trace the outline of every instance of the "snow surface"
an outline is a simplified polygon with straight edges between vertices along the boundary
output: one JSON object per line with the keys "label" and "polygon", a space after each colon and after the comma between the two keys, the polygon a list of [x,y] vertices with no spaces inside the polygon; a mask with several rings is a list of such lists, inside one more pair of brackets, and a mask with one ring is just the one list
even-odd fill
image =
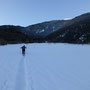
{"label": "snow surface", "polygon": [[80,45],[62,44],[27,44],[26,56],[22,56],[20,47],[24,44],[17,44],[19,45],[14,45],[0,46],[0,90],[90,90],[90,46],[88,45]]}

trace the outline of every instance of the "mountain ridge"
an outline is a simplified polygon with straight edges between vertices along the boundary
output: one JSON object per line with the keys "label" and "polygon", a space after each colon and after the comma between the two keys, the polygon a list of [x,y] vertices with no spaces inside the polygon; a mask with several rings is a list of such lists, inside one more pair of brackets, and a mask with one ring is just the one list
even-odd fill
{"label": "mountain ridge", "polygon": [[[73,19],[72,20],[73,23],[71,23],[73,24],[64,28],[61,29],[63,30],[59,30],[54,33],[53,33],[50,35],[48,35],[48,39],[49,39],[54,42],[59,42],[74,43],[83,43],[81,44],[86,43],[90,43],[90,34],[89,36],[90,30],[90,14],[89,12],[87,17],[86,14],[84,14]],[[79,37],[81,37],[85,40],[83,40]],[[84,34],[88,33],[89,34],[85,35]],[[77,36],[75,39],[74,36]],[[83,15],[84,18],[82,18]],[[84,39],[87,38],[86,40]],[[83,38],[82,36],[83,35]]]}
{"label": "mountain ridge", "polygon": [[[90,14],[89,12],[84,14],[83,14],[79,16],[77,16],[74,18],[70,20],[56,20],[48,21],[36,24],[30,25],[26,27],[19,26],[9,25],[4,25],[0,26],[0,43],[1,45],[2,41],[4,41],[8,43],[9,40],[9,43],[13,42],[14,43],[15,43],[14,41],[15,39],[16,43],[23,43],[21,42],[26,43],[41,42],[56,42],[71,43],[90,43],[90,40],[88,39],[89,40],[83,41],[84,40],[79,41],[80,36],[81,37],[79,34],[81,33],[82,36],[82,31],[85,32],[83,33],[89,33],[90,27],[89,28],[90,24]],[[78,34],[76,36],[78,36],[78,40],[72,38],[76,35],[74,34]],[[89,39],[90,36],[89,34],[88,34],[84,36],[87,36]],[[66,31],[67,32],[69,33],[65,35],[64,35]],[[13,36],[14,34],[14,38]],[[17,37],[18,35],[18,39]],[[7,39],[8,37],[8,40]],[[12,38],[14,39],[11,39]]]}

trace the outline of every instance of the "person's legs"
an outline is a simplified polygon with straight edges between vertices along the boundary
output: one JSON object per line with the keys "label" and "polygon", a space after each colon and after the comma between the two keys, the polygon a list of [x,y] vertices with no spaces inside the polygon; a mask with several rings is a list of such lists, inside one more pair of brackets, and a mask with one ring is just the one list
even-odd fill
{"label": "person's legs", "polygon": [[23,56],[25,56],[25,50],[22,51]]}

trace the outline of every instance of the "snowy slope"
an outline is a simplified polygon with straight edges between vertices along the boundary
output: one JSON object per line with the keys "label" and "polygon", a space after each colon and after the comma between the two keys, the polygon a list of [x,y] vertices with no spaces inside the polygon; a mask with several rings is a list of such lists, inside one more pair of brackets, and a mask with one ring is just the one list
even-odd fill
{"label": "snowy slope", "polygon": [[90,46],[88,45],[79,45],[61,44],[27,44],[27,50],[26,55],[25,57],[21,55],[21,51],[20,47],[23,45],[21,44],[17,45],[14,45],[0,46],[0,90],[90,90]]}
{"label": "snowy slope", "polygon": [[27,35],[30,37],[32,37],[39,38],[48,36],[49,34],[57,32],[57,31],[69,26],[73,25],[74,24],[78,24],[76,23],[86,20],[88,20],[89,22],[90,18],[90,12],[86,13],[85,13],[81,15],[71,19],[61,20],[54,20],[45,22],[32,25],[25,27],[24,31],[23,29],[22,31]]}
{"label": "snowy slope", "polygon": [[55,32],[50,34],[47,36],[47,40],[50,42],[57,42],[72,43],[80,43],[78,44],[82,43],[80,44],[90,43],[90,13],[86,13],[86,14],[81,15],[71,20],[72,25],[71,23],[71,25],[64,28],[60,29]]}
{"label": "snowy slope", "polygon": [[33,36],[37,38],[38,37],[45,37],[51,33],[52,33],[58,30],[59,29],[60,29],[68,25],[69,25],[70,20],[54,20],[46,22],[35,24],[36,25],[31,25],[25,28],[27,29],[23,31],[28,35],[28,36],[33,37]]}

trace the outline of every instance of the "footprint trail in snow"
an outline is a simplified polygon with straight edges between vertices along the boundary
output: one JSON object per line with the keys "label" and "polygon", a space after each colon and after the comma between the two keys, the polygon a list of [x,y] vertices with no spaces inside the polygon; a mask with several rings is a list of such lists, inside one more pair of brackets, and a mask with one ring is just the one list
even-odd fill
{"label": "footprint trail in snow", "polygon": [[17,73],[15,86],[15,90],[27,90],[26,87],[26,79],[27,81],[26,76],[26,67],[25,63],[26,65],[25,61],[25,57],[23,55],[22,59],[21,59],[19,64],[18,67]]}

